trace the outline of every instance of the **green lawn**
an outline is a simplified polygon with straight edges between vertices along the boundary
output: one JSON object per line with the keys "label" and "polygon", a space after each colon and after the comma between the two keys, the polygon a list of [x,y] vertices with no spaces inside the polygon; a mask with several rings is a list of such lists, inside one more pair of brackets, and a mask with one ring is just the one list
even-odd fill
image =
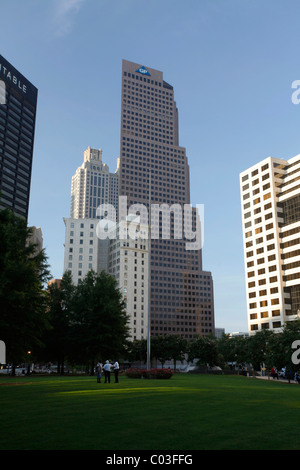
{"label": "green lawn", "polygon": [[169,380],[151,380],[131,379],[121,376],[118,384],[97,384],[94,377],[0,377],[1,434],[0,449],[35,449],[39,450],[54,449],[144,450],[263,449],[300,449],[299,423],[300,419],[300,386],[272,381],[267,381],[240,376],[176,375]]}

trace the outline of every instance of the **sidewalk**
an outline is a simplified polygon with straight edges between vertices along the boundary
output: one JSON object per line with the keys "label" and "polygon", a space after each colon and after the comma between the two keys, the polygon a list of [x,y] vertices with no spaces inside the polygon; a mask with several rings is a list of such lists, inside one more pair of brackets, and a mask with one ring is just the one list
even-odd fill
{"label": "sidewalk", "polygon": [[[277,379],[276,378],[274,379],[270,376],[256,376],[257,379],[262,379],[277,382],[285,383],[289,383],[289,381],[286,379],[281,378]],[[291,384],[297,384],[298,386],[298,382],[294,380],[290,380],[290,385]]]}

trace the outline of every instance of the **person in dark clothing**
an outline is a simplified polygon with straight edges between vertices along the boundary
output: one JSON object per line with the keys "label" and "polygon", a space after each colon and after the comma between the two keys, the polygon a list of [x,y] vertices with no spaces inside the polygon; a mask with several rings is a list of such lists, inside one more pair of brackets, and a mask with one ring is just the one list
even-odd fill
{"label": "person in dark clothing", "polygon": [[115,382],[116,383],[118,383],[118,378],[119,368],[119,364],[117,360],[114,365]]}

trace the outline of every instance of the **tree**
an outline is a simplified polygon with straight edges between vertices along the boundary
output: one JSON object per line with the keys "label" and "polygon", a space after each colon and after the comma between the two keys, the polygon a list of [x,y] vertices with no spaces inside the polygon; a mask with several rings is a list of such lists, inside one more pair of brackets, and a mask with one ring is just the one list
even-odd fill
{"label": "tree", "polygon": [[48,286],[48,316],[51,328],[45,335],[44,340],[45,347],[41,352],[42,357],[49,361],[57,361],[57,372],[63,374],[64,370],[64,365],[65,359],[69,352],[70,348],[70,320],[72,315],[73,303],[73,298],[75,290],[75,287],[72,281],[72,277],[70,272],[66,270],[59,284],[53,283]]}
{"label": "tree", "polygon": [[117,286],[116,279],[103,271],[98,276],[95,272],[89,271],[83,281],[76,288],[74,293],[72,314],[71,321],[72,343],[73,343],[72,356],[79,361],[86,360],[91,366],[91,374],[96,360],[103,359],[116,358],[125,354],[125,346],[128,334],[128,318],[126,314],[124,302],[120,291]]}
{"label": "tree", "polygon": [[203,364],[213,366],[217,364],[218,353],[217,342],[215,338],[209,335],[207,336],[198,336],[191,340],[189,344],[188,351],[188,357],[189,361],[192,361],[198,358],[197,365]]}
{"label": "tree", "polygon": [[287,377],[290,381],[291,375],[299,369],[299,365],[294,361],[293,354],[294,353],[293,344],[295,341],[299,341],[300,337],[300,319],[295,321],[290,321],[285,323],[283,329],[279,332],[275,334],[270,338],[269,343],[269,349],[266,361],[268,368],[274,367],[279,368],[286,368]]}
{"label": "tree", "polygon": [[253,335],[248,338],[248,360],[252,365],[254,370],[260,369],[261,365],[266,363],[268,357],[269,345],[270,338],[275,334],[272,330],[260,330]]}
{"label": "tree", "polygon": [[248,338],[246,338],[242,336],[235,336],[231,338],[232,355],[233,361],[234,362],[239,366],[243,364],[248,361]]}
{"label": "tree", "polygon": [[126,357],[130,362],[134,362],[137,361],[141,363],[146,362],[147,358],[147,341],[144,339],[139,340],[135,339],[135,340],[127,342],[126,351]]}
{"label": "tree", "polygon": [[151,348],[150,352],[151,358],[155,358],[161,362],[161,365],[163,369],[163,366],[166,361],[171,359],[170,352],[170,351],[167,344],[167,337],[161,336],[156,336],[158,337],[153,337],[151,340]]}
{"label": "tree", "polygon": [[47,303],[47,294],[45,288],[45,284],[50,278],[46,255],[44,250],[38,251],[36,245],[28,241],[32,232],[27,226],[26,221],[6,208],[0,212],[0,337],[6,344],[8,361],[15,366],[17,362],[23,361],[29,351],[41,345],[41,338],[43,333],[49,326],[46,309]]}
{"label": "tree", "polygon": [[170,335],[165,338],[165,339],[168,352],[170,359],[173,359],[174,363],[174,371],[176,371],[176,363],[177,361],[181,361],[181,362],[185,359],[185,355],[187,351],[187,340],[183,337],[179,335]]}
{"label": "tree", "polygon": [[285,361],[285,366],[287,370],[287,375],[289,382],[296,371],[299,370],[299,364],[295,363],[293,359],[293,352],[294,354],[293,344],[296,340],[297,342],[300,338],[300,320],[295,321],[290,321],[285,323],[281,336],[281,343],[284,351]]}

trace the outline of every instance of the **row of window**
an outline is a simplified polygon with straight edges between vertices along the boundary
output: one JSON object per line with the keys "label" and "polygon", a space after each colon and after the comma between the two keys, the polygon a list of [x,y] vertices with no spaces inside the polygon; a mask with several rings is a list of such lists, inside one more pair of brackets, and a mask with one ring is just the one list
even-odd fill
{"label": "row of window", "polygon": [[252,313],[249,315],[250,321],[258,319],[260,315],[260,319],[267,318],[271,315],[273,317],[281,316],[279,315],[281,314],[280,310],[273,310],[270,312],[266,311],[262,312],[259,313],[261,314],[256,313]]}
{"label": "row of window", "polygon": [[[269,164],[267,164],[263,165],[260,169],[262,173],[263,172],[269,168]],[[259,169],[255,169],[257,170],[253,170],[251,174],[251,177],[255,177],[259,173]],[[247,174],[242,177],[242,182],[244,182],[248,180],[249,178],[249,174]]]}
{"label": "row of window", "polygon": [[[277,322],[272,322],[272,328],[275,329],[281,328],[282,325],[280,321],[275,321]],[[259,330],[259,325],[257,324],[252,324],[254,325],[250,325],[250,327],[251,331],[255,331]],[[268,323],[262,323],[261,325],[261,329],[270,329],[270,324]]]}

